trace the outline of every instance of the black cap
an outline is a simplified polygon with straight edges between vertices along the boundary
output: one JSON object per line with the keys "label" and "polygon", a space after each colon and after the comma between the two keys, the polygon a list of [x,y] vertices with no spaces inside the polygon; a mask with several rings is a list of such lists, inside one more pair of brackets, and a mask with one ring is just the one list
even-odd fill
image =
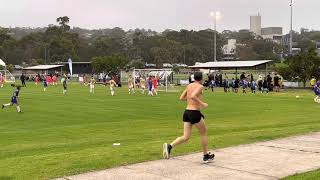
{"label": "black cap", "polygon": [[203,75],[202,72],[195,72],[194,75],[194,80],[199,81],[201,81],[203,79]]}

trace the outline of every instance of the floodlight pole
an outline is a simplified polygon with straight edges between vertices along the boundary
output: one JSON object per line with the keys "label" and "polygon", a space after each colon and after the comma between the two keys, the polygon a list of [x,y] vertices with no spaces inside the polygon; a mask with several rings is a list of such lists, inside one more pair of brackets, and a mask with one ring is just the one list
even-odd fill
{"label": "floodlight pole", "polygon": [[216,28],[217,24],[217,14],[218,13],[214,12],[214,62],[217,62],[217,54],[216,56],[217,48],[217,41],[216,43],[217,39],[217,26]]}
{"label": "floodlight pole", "polygon": [[291,15],[290,16],[290,40],[289,44],[290,42],[289,47],[290,55],[294,54],[293,53],[292,49],[293,45],[293,0],[290,0]]}
{"label": "floodlight pole", "polygon": [[166,88],[166,92],[168,92],[168,84],[167,71],[165,69],[165,78]]}
{"label": "floodlight pole", "polygon": [[135,73],[136,75],[135,70],[134,68],[132,75],[133,80],[134,88],[136,88],[135,77]]}

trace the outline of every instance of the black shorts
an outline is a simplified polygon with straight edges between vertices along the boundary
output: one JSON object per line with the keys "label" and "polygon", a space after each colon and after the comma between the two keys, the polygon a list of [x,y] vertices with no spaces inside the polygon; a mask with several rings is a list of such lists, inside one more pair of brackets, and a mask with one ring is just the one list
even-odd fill
{"label": "black shorts", "polygon": [[204,116],[200,111],[196,110],[185,110],[183,117],[183,121],[186,122],[190,122],[192,124],[196,124],[200,122],[202,118],[203,120],[204,118]]}

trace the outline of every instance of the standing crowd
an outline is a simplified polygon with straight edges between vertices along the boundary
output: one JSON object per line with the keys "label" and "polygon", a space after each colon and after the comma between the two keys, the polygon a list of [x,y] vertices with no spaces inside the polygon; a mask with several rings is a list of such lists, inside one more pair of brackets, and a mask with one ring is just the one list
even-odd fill
{"label": "standing crowd", "polygon": [[277,74],[276,74],[272,77],[271,73],[264,77],[261,74],[256,81],[251,73],[247,75],[243,72],[240,76],[240,78],[236,77],[231,79],[229,79],[227,74],[224,75],[224,76],[220,73],[215,75],[213,74],[209,74],[204,84],[205,87],[213,92],[216,87],[223,87],[225,93],[231,92],[238,93],[240,88],[241,90],[242,88],[242,93],[246,94],[248,90],[252,93],[256,93],[256,91],[260,91],[262,93],[268,93],[271,91],[279,92],[280,90],[283,86],[283,81],[281,77]]}

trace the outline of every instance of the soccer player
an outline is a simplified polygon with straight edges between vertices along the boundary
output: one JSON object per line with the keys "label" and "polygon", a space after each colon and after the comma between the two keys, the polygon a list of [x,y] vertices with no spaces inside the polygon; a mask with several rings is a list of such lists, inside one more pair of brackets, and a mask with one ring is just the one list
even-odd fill
{"label": "soccer player", "polygon": [[256,83],[253,79],[250,84],[251,91],[254,95],[256,92]]}
{"label": "soccer player", "polygon": [[67,78],[64,78],[63,81],[63,94],[65,95],[67,92]]}
{"label": "soccer player", "polygon": [[43,81],[43,87],[44,85],[43,91],[47,91],[46,90],[48,86],[47,78],[44,78]]}
{"label": "soccer player", "polygon": [[38,73],[35,78],[35,85],[39,85],[38,84],[40,81],[40,75]]}
{"label": "soccer player", "polygon": [[247,86],[248,88],[248,83],[246,79],[243,79],[242,82],[243,94],[246,94]]}
{"label": "soccer player", "polygon": [[158,81],[158,77],[154,76],[152,81],[153,89],[152,87],[153,91],[153,94],[158,95],[157,92]]}
{"label": "soccer player", "polygon": [[128,82],[128,84],[129,94],[134,93],[134,87],[133,80],[131,75],[129,75]]}
{"label": "soccer player", "polygon": [[153,96],[153,89],[152,91],[153,87],[153,83],[151,75],[147,81],[148,89],[148,95]]}
{"label": "soccer player", "polygon": [[4,84],[4,77],[0,71],[0,88],[3,88]]}
{"label": "soccer player", "polygon": [[10,86],[15,87],[16,87],[16,88],[11,99],[11,102],[7,104],[3,104],[2,106],[2,110],[3,109],[10,106],[16,105],[17,112],[20,113],[21,113],[19,97],[19,93],[20,93],[21,86],[17,86],[13,84]]}
{"label": "soccer player", "polygon": [[89,82],[90,86],[90,93],[93,93],[94,95],[95,85],[96,81],[93,76],[92,76],[90,80],[90,84]]}
{"label": "soccer player", "polygon": [[115,87],[117,87],[117,84],[114,79],[116,78],[114,77],[109,81],[111,93],[112,96],[116,95],[115,94]]}
{"label": "soccer player", "polygon": [[141,91],[142,89],[142,93],[143,95],[146,88],[146,81],[144,77],[141,77],[140,81]]}
{"label": "soccer player", "polygon": [[52,79],[53,85],[58,85],[57,80],[57,75],[55,75],[57,74],[53,75]]}
{"label": "soccer player", "polygon": [[314,102],[319,103],[320,103],[320,81],[316,82],[314,86],[314,90],[316,97],[314,98]]}
{"label": "soccer player", "polygon": [[188,141],[191,135],[193,125],[198,129],[200,134],[203,151],[203,162],[206,163],[214,159],[215,155],[208,152],[208,144],[207,129],[205,124],[204,117],[200,110],[208,107],[208,104],[202,101],[203,91],[203,87],[201,84],[202,76],[202,72],[196,72],[194,75],[195,82],[188,85],[180,97],[180,101],[181,100],[187,101],[187,107],[185,111],[183,116],[184,128],[184,132],[183,136],[179,137],[170,144],[166,143],[163,144],[163,157],[168,160],[170,157],[171,150],[178,145]]}

